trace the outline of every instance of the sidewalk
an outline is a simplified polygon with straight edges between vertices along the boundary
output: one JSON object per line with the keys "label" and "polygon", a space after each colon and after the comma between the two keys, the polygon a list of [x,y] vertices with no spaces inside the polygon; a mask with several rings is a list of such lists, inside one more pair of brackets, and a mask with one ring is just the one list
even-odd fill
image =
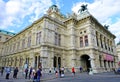
{"label": "sidewalk", "polygon": [[[32,82],[32,79],[25,79],[25,77],[23,73],[22,72],[18,72],[18,74],[17,79],[14,79],[13,77],[13,73],[11,73],[8,80],[6,79],[5,78],[6,74],[4,73],[2,77],[0,72],[0,82]],[[56,78],[54,73],[49,74],[47,73],[43,73],[41,79],[41,81],[50,80],[51,79],[55,79]]]}
{"label": "sidewalk", "polygon": [[[10,79],[8,80],[5,79],[5,74],[4,72],[4,76],[0,76],[0,82],[32,82],[32,78],[31,80],[27,79],[25,79],[25,77],[22,72],[20,72],[18,73],[18,77],[19,78],[15,79],[11,76],[13,76],[12,72],[10,75]],[[101,77],[105,76],[110,77],[116,77],[116,75],[112,72],[103,73],[99,73],[91,75],[88,75],[90,74],[83,72],[85,73],[77,73],[76,72],[75,77],[87,78],[85,77],[94,77],[98,76]],[[58,79],[59,77],[59,75],[57,79],[54,73],[49,74],[47,73],[43,73],[41,78],[41,82],[49,80]],[[67,73],[66,72],[64,78],[72,78],[73,76],[71,72]],[[119,74],[118,78],[120,76]],[[0,73],[0,75],[1,75],[1,74]],[[107,76],[108,75],[110,76]]]}

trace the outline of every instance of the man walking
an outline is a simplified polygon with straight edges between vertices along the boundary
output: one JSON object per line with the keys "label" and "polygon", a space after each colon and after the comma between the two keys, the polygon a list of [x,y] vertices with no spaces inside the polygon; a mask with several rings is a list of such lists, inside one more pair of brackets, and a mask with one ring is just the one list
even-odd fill
{"label": "man walking", "polygon": [[7,67],[6,70],[6,79],[9,79],[9,76],[11,72],[11,68],[9,67]]}

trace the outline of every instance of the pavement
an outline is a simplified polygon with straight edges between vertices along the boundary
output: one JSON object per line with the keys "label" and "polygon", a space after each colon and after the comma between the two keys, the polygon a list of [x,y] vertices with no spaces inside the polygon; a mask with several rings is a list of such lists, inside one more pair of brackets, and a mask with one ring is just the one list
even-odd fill
{"label": "pavement", "polygon": [[[13,77],[13,73],[11,73],[8,80],[4,78],[6,77],[4,76],[7,74],[4,73],[2,77],[0,73],[0,82],[32,82],[32,79],[25,79],[25,75],[21,72],[18,72],[18,74],[17,79],[14,79]],[[55,79],[56,78],[54,73],[49,74],[47,73],[43,73],[41,78],[41,82],[44,81],[52,79]]]}
{"label": "pavement", "polygon": [[[10,76],[9,80],[6,80],[5,77],[5,72],[3,76],[0,76],[0,82],[32,82],[32,79],[28,80],[30,79],[25,79],[25,77],[23,73],[21,72],[18,73],[18,77],[19,78],[15,79],[11,76],[13,76],[13,73],[10,74]],[[116,77],[116,75],[112,72],[108,72],[106,73],[99,73],[91,75],[89,75],[86,73],[76,73],[75,76],[80,77],[78,76],[82,76],[82,78],[86,77],[87,76],[96,76],[103,77],[103,75],[107,75],[105,76],[109,75],[109,77]],[[60,78],[58,77],[57,79],[54,73],[49,74],[47,73],[43,73],[41,78],[41,82],[42,82],[46,81],[44,82],[52,80],[51,81],[54,79],[56,79],[56,80]],[[73,77],[72,73],[65,73],[65,77],[63,78],[67,78],[65,79]],[[119,78],[120,76],[120,75],[118,76]],[[1,75],[1,74],[0,73],[0,75]]]}

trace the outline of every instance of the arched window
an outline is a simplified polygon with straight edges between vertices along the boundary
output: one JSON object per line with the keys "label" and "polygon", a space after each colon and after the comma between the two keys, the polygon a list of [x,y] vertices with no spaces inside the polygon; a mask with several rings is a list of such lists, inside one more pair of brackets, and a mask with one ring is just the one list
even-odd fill
{"label": "arched window", "polygon": [[102,67],[101,55],[99,55],[99,57],[100,67]]}
{"label": "arched window", "polygon": [[60,69],[61,65],[61,57],[58,57],[58,66]]}
{"label": "arched window", "polygon": [[88,46],[88,36],[87,35],[84,37],[85,41],[85,46]]}
{"label": "arched window", "polygon": [[53,67],[57,67],[57,58],[58,57],[54,56]]}
{"label": "arched window", "polygon": [[80,37],[80,47],[83,47],[83,37]]}

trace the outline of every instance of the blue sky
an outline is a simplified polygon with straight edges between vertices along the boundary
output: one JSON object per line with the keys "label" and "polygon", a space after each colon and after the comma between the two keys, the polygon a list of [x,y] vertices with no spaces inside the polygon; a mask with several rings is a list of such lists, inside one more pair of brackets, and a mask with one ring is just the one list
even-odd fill
{"label": "blue sky", "polygon": [[38,19],[45,14],[47,10],[51,5],[56,4],[59,8],[62,14],[63,13],[65,16],[67,13],[71,13],[73,12],[77,13],[78,9],[80,9],[81,4],[86,3],[84,4],[88,4],[88,10],[102,25],[106,24],[109,25],[109,31],[113,33],[117,38],[115,39],[116,43],[120,40],[120,1],[118,0],[0,0],[0,29],[1,29],[12,32],[17,33],[21,31],[27,27],[28,26],[32,24],[32,22]]}

